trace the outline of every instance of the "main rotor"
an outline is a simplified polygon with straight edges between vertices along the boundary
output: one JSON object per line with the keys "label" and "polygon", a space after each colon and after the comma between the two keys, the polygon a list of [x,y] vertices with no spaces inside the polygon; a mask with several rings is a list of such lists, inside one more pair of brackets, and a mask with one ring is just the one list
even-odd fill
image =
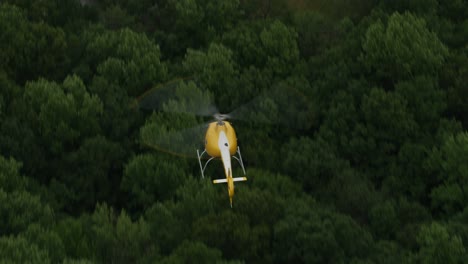
{"label": "main rotor", "polygon": [[214,119],[220,124],[221,124],[226,120],[231,117],[227,114],[226,114],[217,113],[213,115]]}

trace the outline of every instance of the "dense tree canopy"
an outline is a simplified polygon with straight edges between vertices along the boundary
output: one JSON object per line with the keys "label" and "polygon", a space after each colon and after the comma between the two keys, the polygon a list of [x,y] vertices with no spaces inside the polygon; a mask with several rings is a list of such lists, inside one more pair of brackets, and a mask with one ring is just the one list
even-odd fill
{"label": "dense tree canopy", "polygon": [[[468,257],[468,6],[464,0],[396,1],[374,0],[347,1],[241,0],[125,1],[121,0],[57,1],[8,0],[0,2],[0,263],[21,263],[467,263]],[[205,128],[216,108],[228,114],[235,129],[249,181],[238,184],[231,209],[225,185],[213,185],[211,180],[223,177],[222,165],[217,159],[210,162],[202,179],[195,149],[202,150]],[[234,176],[243,174],[238,162],[233,159]]]}

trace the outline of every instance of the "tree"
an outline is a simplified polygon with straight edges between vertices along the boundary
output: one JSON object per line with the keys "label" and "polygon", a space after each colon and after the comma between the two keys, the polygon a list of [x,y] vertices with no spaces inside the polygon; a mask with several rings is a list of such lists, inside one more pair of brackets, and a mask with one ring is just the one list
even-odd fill
{"label": "tree", "polygon": [[29,80],[35,79],[39,77],[50,77],[54,79],[60,79],[64,77],[68,64],[68,59],[66,54],[67,44],[65,38],[65,34],[62,29],[52,27],[47,24],[41,23],[32,23],[27,20],[22,10],[17,7],[3,3],[0,6],[0,29],[3,33],[0,39],[0,47],[3,51],[0,57],[1,64],[0,69],[6,72],[8,76],[22,84]]}
{"label": "tree", "polygon": [[193,82],[178,82],[175,88],[171,85],[163,87],[157,87],[147,92],[139,102],[141,108],[153,109],[157,110],[146,119],[145,125],[140,128],[140,143],[146,147],[150,147],[159,151],[169,153],[183,158],[190,157],[196,157],[196,149],[203,149],[203,140],[207,128],[206,124],[201,123],[201,117],[211,117],[218,111],[213,104],[211,92],[202,90]]}
{"label": "tree", "polygon": [[375,235],[378,239],[385,240],[393,240],[395,233],[399,226],[399,221],[394,201],[390,200],[377,204],[369,210],[369,215],[370,225]]}
{"label": "tree", "polygon": [[356,260],[365,258],[370,250],[372,239],[369,233],[361,228],[349,217],[323,209],[316,205],[314,201],[305,197],[299,197],[291,201],[291,202],[285,213],[285,218],[277,222],[274,228],[274,235],[273,250],[276,262],[280,263],[293,261],[296,263],[321,263],[330,261],[335,262],[340,262],[352,259]]}
{"label": "tree", "polygon": [[2,88],[0,91],[0,117],[4,120],[8,118],[10,114],[10,107],[12,102],[14,102],[15,98],[20,97],[22,90],[20,86],[15,83],[15,81],[8,77],[5,70],[0,70],[0,84]]}
{"label": "tree", "polygon": [[418,0],[406,1],[397,0],[395,1],[381,1],[380,5],[381,4],[384,8],[389,9],[389,12],[394,12],[396,11],[401,13],[406,12],[411,12],[420,15],[432,15],[436,13],[438,8],[439,3],[435,0],[425,1]]}
{"label": "tree", "polygon": [[465,62],[468,60],[468,48],[463,49],[451,52],[441,77],[441,87],[448,87],[447,92],[447,109],[450,115],[462,122],[466,129],[468,126],[468,120],[467,116],[468,110],[466,100],[468,92],[468,88],[463,84],[467,82],[468,68]]}
{"label": "tree", "polygon": [[90,91],[100,97],[103,103],[103,115],[101,119],[101,127],[108,138],[119,142],[126,148],[131,148],[135,141],[128,135],[135,135],[141,120],[138,114],[130,106],[134,99],[136,97],[157,83],[167,78],[167,72],[166,65],[160,61],[161,54],[158,46],[149,39],[146,35],[126,29],[115,31],[110,31],[95,29],[85,33],[85,37],[89,38],[85,51],[87,55],[82,62],[89,66],[91,71],[94,75],[89,86]]}
{"label": "tree", "polygon": [[105,9],[101,16],[101,19],[108,29],[114,30],[126,27],[130,27],[135,23],[134,21],[134,17],[130,16],[127,12],[118,5],[113,5]]}
{"label": "tree", "polygon": [[0,221],[0,235],[8,236],[9,235],[16,235],[26,230],[30,224],[36,223],[42,226],[47,226],[54,221],[54,213],[50,206],[42,201],[40,197],[29,192],[30,184],[29,180],[25,177],[20,175],[19,171],[22,165],[11,158],[8,160],[0,156],[0,213],[2,217]]}
{"label": "tree", "polygon": [[157,249],[150,242],[149,226],[142,217],[137,221],[133,222],[126,213],[122,210],[119,216],[114,215],[113,209],[104,204],[100,205],[98,204],[95,211],[91,217],[92,224],[91,228],[94,239],[93,242],[97,261],[106,261],[110,260],[116,263],[127,263],[145,259],[154,261],[157,256]]}
{"label": "tree", "polygon": [[404,249],[397,243],[393,241],[379,240],[381,241],[376,242],[375,246],[372,252],[372,255],[370,259],[378,263],[390,264],[397,263],[405,263],[410,262],[410,257],[411,255],[409,251]]}
{"label": "tree", "polygon": [[402,195],[396,202],[395,207],[399,221],[399,227],[396,231],[395,237],[398,244],[405,248],[409,250],[414,250],[418,245],[417,238],[419,231],[420,226],[423,224],[431,221],[432,217],[428,209],[420,203],[412,201]]}
{"label": "tree", "polygon": [[84,214],[79,217],[74,218],[72,217],[64,217],[58,221],[54,229],[59,236],[63,244],[64,249],[67,257],[73,259],[93,259],[95,255],[94,252],[95,248],[94,248],[92,243],[95,239],[92,231],[90,227],[91,223],[90,217],[88,214]]}
{"label": "tree", "polygon": [[463,209],[467,202],[468,197],[466,196],[465,191],[468,187],[467,182],[468,168],[465,162],[468,156],[468,134],[464,132],[448,136],[443,144],[440,148],[434,148],[428,160],[428,169],[435,174],[438,180],[439,184],[431,190],[432,207],[438,212],[450,215]]}
{"label": "tree", "polygon": [[406,99],[408,111],[412,113],[415,120],[421,128],[421,129],[427,133],[433,131],[438,127],[439,121],[443,112],[447,108],[446,92],[437,86],[437,81],[434,77],[424,76],[418,76],[409,81],[405,81],[395,84],[395,91],[402,97]]}
{"label": "tree", "polygon": [[236,81],[235,79],[238,74],[237,66],[232,57],[232,51],[221,45],[212,43],[206,52],[192,50],[188,50],[183,63],[184,67],[189,74],[193,74],[199,84],[198,85],[207,89],[212,92],[216,101],[217,105],[227,108],[232,107],[229,97],[235,97],[237,93],[235,87]]}
{"label": "tree", "polygon": [[420,247],[419,251],[416,257],[417,260],[422,263],[463,263],[467,256],[466,251],[463,245],[463,243],[459,236],[450,234],[444,226],[436,222],[434,222],[429,225],[423,225],[420,230],[418,237],[418,243]]}
{"label": "tree", "polygon": [[217,249],[207,247],[204,243],[196,241],[184,241],[175,249],[169,257],[163,259],[161,263],[185,263],[189,262],[200,263],[218,263],[221,259],[222,253]]}
{"label": "tree", "polygon": [[269,27],[264,29],[260,34],[260,38],[263,49],[267,58],[265,66],[271,71],[273,72],[274,76],[286,76],[292,73],[292,69],[299,63],[299,51],[297,43],[297,34],[294,30],[289,28],[280,21],[276,20]]}
{"label": "tree", "polygon": [[144,208],[148,207],[157,201],[163,201],[174,196],[176,190],[183,182],[186,175],[186,171],[182,162],[175,162],[173,157],[167,158],[163,155],[152,154],[138,155],[130,161],[125,167],[125,171],[121,184],[121,188],[132,194],[132,201],[128,204],[134,204]]}
{"label": "tree", "polygon": [[161,202],[155,202],[145,213],[145,217],[149,225],[149,232],[152,240],[156,242],[162,255],[169,255],[185,239],[189,239],[190,228],[186,223],[185,219],[180,218],[174,210],[175,205],[171,202],[159,203]]}
{"label": "tree", "polygon": [[245,68],[251,67],[262,68],[266,61],[266,60],[260,39],[260,33],[266,25],[266,22],[262,21],[253,21],[249,23],[241,23],[229,31],[225,32],[222,37],[223,42],[222,43],[232,51],[234,60],[242,67]]}
{"label": "tree", "polygon": [[[103,175],[91,172],[93,165],[80,166],[78,170],[72,171],[68,168],[82,165],[92,158],[101,165],[118,158],[118,147],[102,139],[93,138],[101,131],[98,117],[102,116],[103,107],[100,99],[96,96],[89,93],[80,78],[71,75],[60,84],[42,79],[34,82],[28,82],[22,97],[12,102],[12,111],[16,114],[9,118],[3,128],[3,134],[6,139],[4,149],[17,158],[24,161],[26,174],[33,176],[42,183],[52,184],[55,195],[60,196],[58,206],[71,201],[80,201],[89,206],[94,205],[95,201],[83,202],[87,197],[81,190],[86,190],[85,186],[102,183]],[[112,155],[98,157],[101,152],[111,150]],[[98,178],[88,182],[83,182],[83,176],[88,179],[93,176]],[[26,148],[28,152],[21,151]],[[111,169],[109,164],[107,169]]]}
{"label": "tree", "polygon": [[200,218],[193,223],[192,237],[197,238],[211,247],[215,247],[221,250],[226,258],[236,258],[247,259],[253,246],[250,236],[254,234],[249,226],[248,219],[246,216],[236,214],[228,210],[226,210],[218,214],[209,214]]}
{"label": "tree", "polygon": [[[87,55],[86,60],[93,68],[99,77],[104,79],[110,84],[117,85],[122,88],[127,96],[138,96],[159,81],[165,80],[167,73],[166,66],[160,60],[161,54],[158,46],[149,39],[146,35],[134,32],[129,29],[123,29],[116,31],[105,31],[100,34],[97,32],[91,32],[91,38],[86,48]],[[93,85],[92,90],[104,99],[109,96],[107,88],[99,85]],[[106,99],[105,103],[110,103]]]}
{"label": "tree", "polygon": [[11,263],[26,263],[30,262],[39,263],[52,263],[46,251],[41,250],[36,244],[30,242],[22,237],[6,236],[2,236],[0,239],[0,252],[2,252],[0,259],[2,262]]}
{"label": "tree", "polygon": [[297,179],[306,190],[319,195],[323,187],[329,184],[330,180],[342,173],[342,170],[347,167],[347,162],[338,157],[335,150],[326,141],[321,138],[318,138],[314,140],[308,137],[302,137],[298,139],[292,138],[283,148],[284,157],[283,162],[283,169],[291,177]]}
{"label": "tree", "polygon": [[234,27],[241,12],[239,8],[239,1],[222,0],[218,1],[208,0],[203,1],[197,0],[169,1],[161,2],[161,8],[155,11],[161,26],[158,29],[157,33],[162,42],[163,50],[166,50],[165,54],[169,54],[171,58],[176,58],[182,56],[187,49],[199,49],[208,45],[219,34]]}
{"label": "tree", "polygon": [[335,30],[332,26],[332,24],[327,17],[322,14],[318,12],[312,11],[301,12],[295,13],[293,19],[296,30],[298,34],[297,42],[301,57],[306,58],[317,55],[325,49],[325,45],[329,43],[331,40]]}
{"label": "tree", "polygon": [[75,145],[72,143],[85,137],[95,135],[99,130],[98,118],[102,113],[102,104],[100,99],[95,95],[91,95],[87,90],[80,78],[76,76],[70,76],[64,80],[62,85],[42,79],[37,81],[27,83],[23,99],[28,108],[24,118],[27,123],[33,130],[36,135],[41,138],[41,144],[49,146],[48,149],[52,155],[61,155]]}
{"label": "tree", "polygon": [[28,183],[28,179],[20,175],[20,170],[23,165],[12,158],[6,159],[2,156],[0,156],[0,185],[3,191],[8,192],[18,191],[22,191],[26,189]]}
{"label": "tree", "polygon": [[53,212],[49,205],[43,204],[38,196],[31,195],[29,192],[23,191],[16,191],[8,193],[0,189],[0,199],[1,203],[0,207],[0,211],[3,216],[0,222],[0,234],[4,235],[17,234],[27,229],[28,226],[32,223],[36,223],[47,226],[54,220]]}
{"label": "tree", "polygon": [[288,8],[287,1],[277,0],[263,0],[261,1],[257,1],[253,2],[249,1],[240,1],[240,6],[244,12],[246,17],[255,20],[259,20],[268,18],[281,17],[287,16],[289,12]]}
{"label": "tree", "polygon": [[33,0],[8,0],[6,1],[23,9],[29,20],[36,22],[40,22],[57,27],[69,28],[75,26],[78,21],[86,19],[92,19],[89,15],[89,10],[83,7],[79,1],[69,0],[60,1],[58,0],[50,0],[37,2]]}
{"label": "tree", "polygon": [[37,245],[39,249],[44,250],[42,251],[47,252],[50,259],[52,263],[57,263],[63,261],[65,257],[65,251],[63,243],[61,239],[58,234],[54,231],[36,224],[31,224],[28,228],[22,235],[24,237],[29,241]]}
{"label": "tree", "polygon": [[394,82],[407,79],[420,74],[436,74],[443,64],[445,58],[448,54],[447,48],[441,43],[436,34],[428,30],[424,21],[411,13],[406,12],[402,14],[396,12],[389,17],[386,25],[380,20],[371,25],[368,29],[362,44],[363,51],[362,59],[369,70],[375,71],[376,76],[380,78],[390,79]]}
{"label": "tree", "polygon": [[[76,205],[74,211],[81,207],[88,208],[93,208],[95,201],[119,202],[120,193],[115,190],[119,190],[122,171],[125,158],[126,152],[119,143],[111,141],[103,136],[99,135],[94,137],[90,137],[83,140],[79,148],[65,156],[64,163],[71,167],[77,168],[70,172],[70,176],[62,179],[58,184],[63,184],[66,186],[75,186],[69,189],[76,189],[73,194],[73,200],[80,201],[80,205]],[[80,191],[81,190],[86,190],[86,192]]]}

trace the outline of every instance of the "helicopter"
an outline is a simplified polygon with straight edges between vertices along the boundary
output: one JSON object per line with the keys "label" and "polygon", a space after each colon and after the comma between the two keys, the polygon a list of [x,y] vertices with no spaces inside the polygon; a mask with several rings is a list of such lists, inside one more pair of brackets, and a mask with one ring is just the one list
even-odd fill
{"label": "helicopter", "polygon": [[[300,104],[304,109],[298,112],[304,112],[306,107],[296,97],[287,96],[282,90],[270,91],[266,94],[258,96],[227,114],[221,114],[214,105],[209,92],[205,92],[197,88],[193,82],[178,81],[166,84],[162,87],[157,87],[148,91],[137,99],[139,107],[145,109],[157,109],[165,113],[181,113],[204,117],[208,117],[212,119],[208,124],[204,123],[200,125],[195,121],[183,121],[190,127],[185,129],[173,129],[166,127],[160,122],[154,122],[142,129],[141,135],[145,144],[155,149],[182,157],[192,157],[196,149],[196,157],[198,161],[202,178],[205,178],[205,174],[208,164],[213,160],[222,160],[225,178],[211,180],[215,184],[226,183],[231,209],[233,205],[233,198],[235,191],[234,182],[247,181],[246,172],[240,149],[238,145],[236,132],[230,120],[236,119],[243,120],[253,119],[264,124],[274,123],[264,116],[269,115],[275,116],[275,123],[279,120],[284,122],[302,124],[288,116],[278,117],[278,111],[271,111],[270,106],[272,102],[270,98],[279,98],[286,99],[287,103],[295,102],[296,110]],[[243,177],[233,177],[232,159],[237,161],[243,171]],[[202,138],[204,133],[203,148],[200,150],[197,138]],[[297,111],[294,116],[300,116]]]}
{"label": "helicopter", "polygon": [[[216,114],[215,116],[217,120],[209,124],[205,138],[205,148],[201,154],[197,148],[197,154],[202,176],[203,178],[206,167],[210,161],[216,158],[221,158],[223,165],[226,179],[219,179],[213,180],[213,184],[223,183],[227,183],[228,193],[231,209],[232,207],[232,201],[234,194],[234,182],[239,181],[247,181],[246,173],[245,171],[239,146],[237,144],[237,140],[235,131],[231,124],[225,120],[225,116],[221,114]],[[244,173],[244,177],[232,177],[231,157],[238,161]],[[202,165],[201,158],[205,153],[211,157],[206,162],[203,167]]]}

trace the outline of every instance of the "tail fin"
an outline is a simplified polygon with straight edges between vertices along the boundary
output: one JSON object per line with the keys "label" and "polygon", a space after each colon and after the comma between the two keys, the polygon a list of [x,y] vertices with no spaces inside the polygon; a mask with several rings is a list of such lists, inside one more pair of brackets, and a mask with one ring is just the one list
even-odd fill
{"label": "tail fin", "polygon": [[[227,179],[215,179],[217,180],[213,180],[214,185],[215,184],[222,183],[227,183]],[[233,180],[234,182],[239,181],[247,181],[247,178],[245,177],[236,177],[238,178],[233,178]]]}

